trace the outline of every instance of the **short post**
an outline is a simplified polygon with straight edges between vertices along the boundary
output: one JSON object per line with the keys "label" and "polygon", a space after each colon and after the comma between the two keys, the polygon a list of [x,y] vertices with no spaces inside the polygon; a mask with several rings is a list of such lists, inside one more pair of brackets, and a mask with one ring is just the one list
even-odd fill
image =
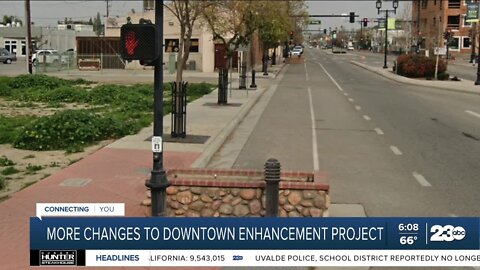
{"label": "short post", "polygon": [[250,87],[251,88],[257,88],[257,86],[255,82],[255,69],[252,69],[252,81]]}
{"label": "short post", "polygon": [[228,75],[228,70],[226,69],[220,68],[219,71],[218,90],[218,100],[217,104],[219,105],[223,105],[227,104],[227,95]]}
{"label": "short post", "polygon": [[281,166],[278,160],[274,159],[275,158],[271,158],[266,161],[264,166],[265,172],[266,189],[265,193],[266,199],[266,217],[276,217],[278,214],[279,189],[279,185],[281,172]]}
{"label": "short post", "polygon": [[247,70],[247,66],[246,62],[242,62],[240,68],[241,71],[240,72],[239,89],[246,89],[246,79],[247,75],[246,74]]}

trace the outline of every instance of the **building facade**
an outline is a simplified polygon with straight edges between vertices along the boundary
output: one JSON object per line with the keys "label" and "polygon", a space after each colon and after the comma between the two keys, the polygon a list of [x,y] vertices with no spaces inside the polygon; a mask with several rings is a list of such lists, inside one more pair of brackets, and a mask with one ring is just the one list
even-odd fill
{"label": "building facade", "polygon": [[444,37],[445,32],[451,32],[453,37],[452,41],[449,45],[449,50],[451,55],[463,58],[468,58],[472,52],[471,39],[473,26],[472,23],[466,21],[467,2],[472,0],[414,0],[412,7],[412,19],[414,22],[414,31],[417,35],[417,43],[421,49],[432,51],[434,47],[442,47],[446,45],[446,41]]}
{"label": "building facade", "polygon": [[[192,46],[191,46],[189,59],[187,65],[188,68],[204,72],[214,72],[215,66],[215,45],[211,33],[207,31],[204,27],[200,27],[197,23],[192,35]],[[178,21],[174,15],[166,9],[164,11],[164,42],[165,46],[163,54],[166,69],[169,65],[169,61],[171,60],[175,61],[177,59],[172,57],[179,49],[180,26]],[[127,23],[127,18],[133,23],[139,23],[140,19],[149,20],[153,23],[155,22],[155,10],[145,10],[144,12],[138,13],[131,13],[124,17],[110,18],[106,20],[105,37],[120,37],[120,30],[121,26]],[[127,65],[127,68],[132,67],[140,67],[136,60],[134,63]]]}

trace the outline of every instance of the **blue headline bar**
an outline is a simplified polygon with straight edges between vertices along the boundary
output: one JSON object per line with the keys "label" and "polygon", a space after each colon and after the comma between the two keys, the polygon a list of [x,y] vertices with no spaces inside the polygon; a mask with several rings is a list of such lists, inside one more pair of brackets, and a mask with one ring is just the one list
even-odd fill
{"label": "blue headline bar", "polygon": [[394,250],[410,249],[421,250],[480,250],[480,218],[474,218],[136,218],[132,217],[110,218],[45,218],[41,220],[33,216],[30,220],[30,250],[59,249],[101,249],[198,250],[214,249],[223,250],[271,250],[275,249],[304,250],[346,250],[350,249],[367,250],[377,249]]}

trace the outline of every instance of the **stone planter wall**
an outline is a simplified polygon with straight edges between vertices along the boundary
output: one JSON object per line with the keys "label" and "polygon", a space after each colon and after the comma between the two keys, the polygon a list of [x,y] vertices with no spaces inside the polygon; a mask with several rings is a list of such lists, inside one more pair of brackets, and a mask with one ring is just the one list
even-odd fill
{"label": "stone planter wall", "polygon": [[[258,171],[241,171],[209,170],[194,171],[195,178],[187,179],[184,171],[177,170],[168,172],[169,180],[172,184],[167,190],[167,215],[173,217],[260,217],[265,215],[265,182],[261,180],[264,172]],[[282,173],[279,189],[279,207],[278,216],[283,217],[323,217],[328,216],[328,209],[330,205],[330,200],[328,192],[329,185],[316,182],[306,182],[316,179],[312,173]],[[148,198],[144,204],[149,205]],[[257,179],[255,180],[244,180],[246,179]]]}

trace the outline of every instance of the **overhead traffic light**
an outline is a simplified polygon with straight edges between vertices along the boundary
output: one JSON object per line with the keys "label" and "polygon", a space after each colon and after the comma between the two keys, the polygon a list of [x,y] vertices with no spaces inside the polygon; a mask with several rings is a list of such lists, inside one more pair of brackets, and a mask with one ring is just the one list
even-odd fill
{"label": "overhead traffic light", "polygon": [[363,27],[367,27],[368,25],[368,19],[367,18],[363,18]]}
{"label": "overhead traffic light", "polygon": [[128,60],[139,60],[143,62],[151,62],[155,60],[160,56],[161,50],[161,43],[158,28],[158,26],[151,24],[126,24],[121,27],[121,37],[120,41],[121,43],[120,52],[123,59]]}
{"label": "overhead traffic light", "polygon": [[323,33],[324,31],[324,34],[327,34],[327,29],[324,29]]}
{"label": "overhead traffic light", "polygon": [[352,23],[356,22],[355,21],[355,12],[350,12],[349,18],[349,22]]}

